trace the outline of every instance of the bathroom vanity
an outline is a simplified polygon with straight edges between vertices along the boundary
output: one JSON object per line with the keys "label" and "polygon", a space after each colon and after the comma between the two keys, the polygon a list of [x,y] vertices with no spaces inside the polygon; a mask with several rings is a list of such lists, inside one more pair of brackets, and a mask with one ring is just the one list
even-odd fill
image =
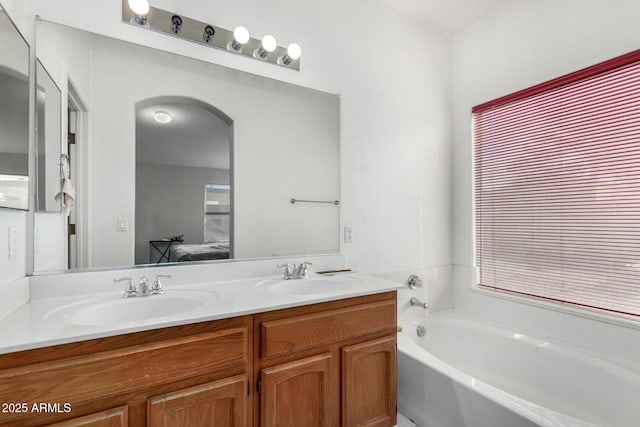
{"label": "bathroom vanity", "polygon": [[[66,334],[65,343],[0,354],[0,425],[29,426],[210,426],[394,426],[396,421],[396,293],[391,286],[378,283],[377,289],[354,288],[340,296],[334,292],[319,303],[316,296],[275,295],[273,291],[258,287],[248,299],[261,300],[264,308],[245,309],[236,304],[232,310],[252,313],[226,317],[232,311],[217,313],[214,320],[201,321],[203,317],[173,322],[174,326],[124,333],[103,332],[103,337],[72,341],[69,330],[87,336],[96,326],[66,325],[58,334]],[[39,316],[36,302],[33,308],[21,308],[23,316]],[[238,293],[246,293],[242,283],[233,283]],[[276,300],[287,308],[272,309]],[[125,330],[135,330],[130,322]],[[221,296],[226,289],[218,287]]]}

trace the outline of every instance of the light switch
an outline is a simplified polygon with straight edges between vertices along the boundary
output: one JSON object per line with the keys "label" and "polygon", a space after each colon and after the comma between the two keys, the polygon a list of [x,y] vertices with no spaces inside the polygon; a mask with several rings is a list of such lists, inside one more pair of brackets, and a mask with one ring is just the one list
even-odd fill
{"label": "light switch", "polygon": [[15,259],[18,255],[17,228],[15,227],[9,227],[8,232],[8,259]]}
{"label": "light switch", "polygon": [[124,217],[120,217],[122,218],[118,218],[117,223],[117,231],[124,232],[124,231],[128,231],[128,218]]}

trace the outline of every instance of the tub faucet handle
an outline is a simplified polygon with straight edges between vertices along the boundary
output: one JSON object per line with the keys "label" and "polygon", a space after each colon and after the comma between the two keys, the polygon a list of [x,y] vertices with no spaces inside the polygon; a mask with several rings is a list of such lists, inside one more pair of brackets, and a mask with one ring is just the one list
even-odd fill
{"label": "tub faucet handle", "polygon": [[414,274],[413,274],[409,276],[407,283],[410,289],[415,289],[421,287],[423,287],[423,280],[418,276]]}

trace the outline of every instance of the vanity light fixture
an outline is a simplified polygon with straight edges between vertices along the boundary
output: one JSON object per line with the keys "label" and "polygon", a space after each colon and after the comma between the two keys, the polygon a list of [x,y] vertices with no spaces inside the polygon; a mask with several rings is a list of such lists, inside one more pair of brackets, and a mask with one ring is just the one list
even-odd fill
{"label": "vanity light fixture", "polygon": [[171,18],[171,29],[174,34],[179,34],[182,30],[183,21],[181,17],[177,15],[173,15]]}
{"label": "vanity light fixture", "polygon": [[275,38],[271,35],[265,35],[262,39],[260,47],[254,51],[253,55],[255,58],[264,59],[268,56],[268,54],[274,51],[277,47],[277,42]]}
{"label": "vanity light fixture", "polygon": [[282,64],[287,66],[291,64],[294,60],[298,60],[301,55],[301,47],[295,43],[291,43],[288,47],[285,55],[281,56],[277,61]]}
{"label": "vanity light fixture", "polygon": [[212,38],[215,34],[215,29],[211,25],[207,25],[204,29],[203,34],[203,39],[205,43],[210,43]]}
{"label": "vanity light fixture", "polygon": [[153,115],[153,119],[158,123],[163,124],[167,124],[171,122],[172,118],[171,114],[165,111],[156,111]]}
{"label": "vanity light fixture", "polygon": [[139,25],[147,25],[147,16],[149,12],[150,8],[149,2],[146,0],[128,0],[128,4],[130,8],[134,14],[133,21],[134,22]]}
{"label": "vanity light fixture", "polygon": [[260,39],[251,37],[248,30],[242,26],[237,26],[233,31],[168,11],[151,6],[148,0],[122,0],[122,21],[140,28],[144,28],[211,47],[287,68],[293,70],[299,71],[300,65],[301,47],[295,43],[290,44],[288,48],[278,45],[276,39],[273,35],[266,35]]}
{"label": "vanity light fixture", "polygon": [[230,50],[238,53],[242,51],[242,46],[248,42],[250,38],[250,34],[246,28],[242,26],[237,26],[233,32],[233,39],[228,43],[227,48]]}

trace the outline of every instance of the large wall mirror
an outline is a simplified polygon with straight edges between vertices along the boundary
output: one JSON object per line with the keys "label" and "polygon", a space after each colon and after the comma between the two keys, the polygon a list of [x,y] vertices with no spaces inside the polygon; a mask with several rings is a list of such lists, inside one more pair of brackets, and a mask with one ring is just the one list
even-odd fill
{"label": "large wall mirror", "polygon": [[[76,134],[71,176],[78,191],[70,219],[76,234],[68,238],[70,268],[90,269],[173,263],[337,253],[339,249],[339,205],[332,203],[291,203],[291,198],[322,202],[339,200],[339,96],[261,77],[45,21],[37,22],[36,54],[61,90],[70,107],[66,126]],[[36,259],[35,265],[47,265]]]}
{"label": "large wall mirror", "polygon": [[0,207],[22,210],[29,210],[28,144],[29,90],[29,47],[2,7],[0,6],[0,63]]}

